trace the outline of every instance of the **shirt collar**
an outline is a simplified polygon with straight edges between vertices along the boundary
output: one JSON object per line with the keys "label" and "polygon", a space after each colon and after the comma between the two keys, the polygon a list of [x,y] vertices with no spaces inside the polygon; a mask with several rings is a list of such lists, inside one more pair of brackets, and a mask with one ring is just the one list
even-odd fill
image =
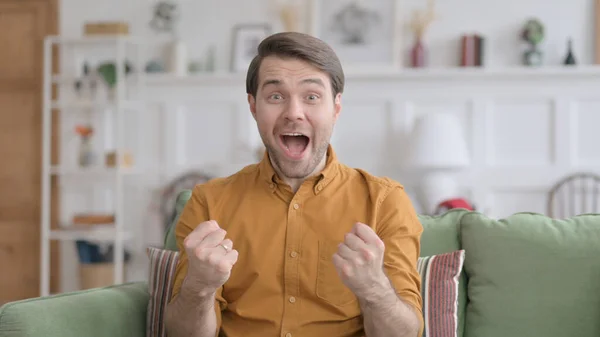
{"label": "shirt collar", "polygon": [[[327,184],[335,177],[338,172],[340,163],[339,162],[331,144],[328,147],[326,155],[327,156],[325,168],[318,174],[316,181],[321,181],[322,188]],[[263,157],[259,164],[259,173],[262,180],[269,184],[276,183],[278,178],[276,173],[272,165],[267,151],[265,150]]]}

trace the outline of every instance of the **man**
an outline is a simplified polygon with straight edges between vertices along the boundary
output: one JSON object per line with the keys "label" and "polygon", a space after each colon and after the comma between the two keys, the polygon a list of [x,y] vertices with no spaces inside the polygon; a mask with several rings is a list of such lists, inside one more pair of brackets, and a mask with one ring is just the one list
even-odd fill
{"label": "man", "polygon": [[222,335],[230,337],[275,336],[319,336],[418,337],[423,329],[419,275],[416,269],[422,229],[410,202],[401,185],[389,179],[376,177],[360,169],[351,169],[338,161],[329,142],[335,123],[340,115],[344,75],[338,58],[328,45],[314,37],[298,33],[279,33],[266,38],[258,48],[258,54],[249,67],[246,82],[249,106],[266,149],[264,157],[260,163],[246,167],[230,177],[216,179],[195,187],[191,198],[183,210],[175,230],[181,258],[177,268],[172,299],[167,309],[166,326],[170,337],[194,336],[198,337]]}

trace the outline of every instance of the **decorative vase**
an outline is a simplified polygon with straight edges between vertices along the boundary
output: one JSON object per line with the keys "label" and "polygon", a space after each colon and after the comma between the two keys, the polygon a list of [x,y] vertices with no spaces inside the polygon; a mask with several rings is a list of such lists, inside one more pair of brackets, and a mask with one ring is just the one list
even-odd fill
{"label": "decorative vase", "polygon": [[543,56],[542,52],[538,49],[536,45],[531,45],[529,50],[526,51],[523,55],[523,61],[526,66],[535,66],[533,67],[541,66],[543,63]]}
{"label": "decorative vase", "polygon": [[91,137],[89,136],[82,136],[80,145],[79,150],[79,156],[78,160],[80,167],[88,167],[92,165],[93,163],[93,154],[91,141]]}
{"label": "decorative vase", "polygon": [[413,47],[411,51],[411,66],[416,68],[425,67],[426,63],[426,50],[421,38],[417,38]]}
{"label": "decorative vase", "polygon": [[181,40],[177,39],[170,45],[169,66],[169,70],[177,76],[186,76],[188,72],[188,53],[186,44]]}

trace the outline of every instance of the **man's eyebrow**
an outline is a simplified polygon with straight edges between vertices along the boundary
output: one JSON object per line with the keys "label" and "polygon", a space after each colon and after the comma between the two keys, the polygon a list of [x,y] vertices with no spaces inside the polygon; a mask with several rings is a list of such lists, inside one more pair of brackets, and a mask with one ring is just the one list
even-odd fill
{"label": "man's eyebrow", "polygon": [[324,88],[325,88],[325,84],[324,83],[321,79],[317,78],[310,78],[300,81],[303,83],[313,83],[318,85]]}
{"label": "man's eyebrow", "polygon": [[281,84],[281,81],[276,79],[268,79],[270,80],[266,80],[262,85],[262,88],[266,87],[268,85],[277,85]]}
{"label": "man's eyebrow", "polygon": [[[325,84],[324,83],[321,79],[317,78],[308,78],[301,81],[302,84],[316,84],[324,88],[325,88]],[[262,83],[261,87],[263,88],[269,85],[275,85],[275,86],[279,85],[283,82],[282,81],[277,79],[267,79]]]}

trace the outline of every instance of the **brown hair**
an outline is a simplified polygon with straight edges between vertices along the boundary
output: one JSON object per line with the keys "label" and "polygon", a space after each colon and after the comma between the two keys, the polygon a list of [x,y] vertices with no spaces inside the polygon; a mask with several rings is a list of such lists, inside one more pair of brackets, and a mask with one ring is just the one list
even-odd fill
{"label": "brown hair", "polygon": [[247,93],[255,97],[258,89],[258,76],[261,63],[263,59],[269,56],[276,56],[284,58],[295,58],[303,60],[311,64],[320,70],[328,74],[330,79],[334,98],[339,93],[343,92],[345,79],[342,67],[336,54],[330,46],[323,41],[310,35],[294,32],[284,32],[271,35],[262,41],[257,48],[257,54],[249,66],[246,79],[246,89]]}

